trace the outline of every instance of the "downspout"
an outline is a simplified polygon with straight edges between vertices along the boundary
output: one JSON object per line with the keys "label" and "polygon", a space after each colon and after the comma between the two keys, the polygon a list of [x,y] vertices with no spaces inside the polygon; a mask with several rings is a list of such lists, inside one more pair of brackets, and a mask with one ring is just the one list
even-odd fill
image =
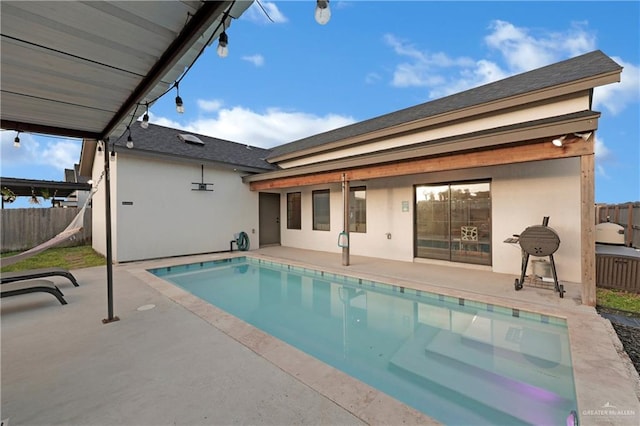
{"label": "downspout", "polygon": [[342,244],[342,266],[349,266],[350,259],[349,244],[350,246],[349,235],[349,193],[350,191],[349,186],[349,182],[346,178],[346,174],[344,172],[342,175],[343,209],[343,233],[346,237],[347,244]]}
{"label": "downspout", "polygon": [[[101,320],[105,324],[120,320],[118,317],[113,315],[113,287],[112,256],[112,243],[111,222],[111,218],[110,169],[110,154],[108,148],[108,139],[105,140],[104,164],[105,186],[106,240],[106,258],[107,280],[107,292],[108,318]],[[114,150],[115,146],[111,148]]]}

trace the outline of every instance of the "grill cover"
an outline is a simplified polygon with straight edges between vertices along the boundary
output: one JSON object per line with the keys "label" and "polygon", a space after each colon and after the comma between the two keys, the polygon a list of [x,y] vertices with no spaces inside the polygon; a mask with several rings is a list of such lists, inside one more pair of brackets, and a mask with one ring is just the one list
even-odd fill
{"label": "grill cover", "polygon": [[534,225],[526,228],[519,236],[519,244],[524,251],[530,255],[542,257],[551,255],[556,252],[559,247],[560,241],[558,234],[551,228],[543,225]]}

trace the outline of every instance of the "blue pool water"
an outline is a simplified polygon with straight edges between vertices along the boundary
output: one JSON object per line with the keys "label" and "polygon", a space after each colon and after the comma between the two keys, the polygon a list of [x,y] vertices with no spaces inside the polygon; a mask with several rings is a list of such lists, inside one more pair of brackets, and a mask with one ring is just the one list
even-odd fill
{"label": "blue pool water", "polygon": [[566,322],[558,318],[380,283],[260,260],[242,257],[237,258],[155,269],[150,272],[179,286],[231,314],[446,424],[455,425],[509,425],[528,424],[545,425],[564,424],[568,415],[577,408]]}

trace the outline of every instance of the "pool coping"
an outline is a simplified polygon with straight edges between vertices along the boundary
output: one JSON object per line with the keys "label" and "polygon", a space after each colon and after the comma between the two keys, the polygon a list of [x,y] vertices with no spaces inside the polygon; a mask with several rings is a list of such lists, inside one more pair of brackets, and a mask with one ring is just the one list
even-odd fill
{"label": "pool coping", "polygon": [[[206,261],[237,257],[245,257],[315,270],[321,269],[328,273],[374,281],[397,286],[500,306],[506,306],[523,311],[565,320],[568,328],[580,425],[621,424],[637,424],[640,417],[640,404],[630,383],[630,374],[635,373],[637,377],[631,379],[638,381],[637,372],[632,371],[621,361],[621,344],[609,322],[595,313],[595,309],[584,306],[577,306],[572,309],[562,309],[533,302],[521,301],[473,292],[400,278],[393,278],[393,284],[389,283],[391,278],[359,271],[352,273],[325,265],[320,266],[290,259],[284,259],[253,252],[242,252],[208,256]],[[182,306],[282,370],[367,423],[386,424],[440,424],[439,422],[372,387],[332,367],[243,321],[157,276],[146,270],[194,262],[174,258],[160,260],[145,269],[130,269],[131,273],[165,296]],[[594,345],[592,339],[602,342],[611,342],[611,345]]]}

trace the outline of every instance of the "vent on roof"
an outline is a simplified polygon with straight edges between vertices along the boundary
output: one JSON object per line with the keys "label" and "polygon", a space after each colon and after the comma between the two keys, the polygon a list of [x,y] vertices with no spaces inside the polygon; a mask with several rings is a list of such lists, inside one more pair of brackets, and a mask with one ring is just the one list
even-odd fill
{"label": "vent on roof", "polygon": [[197,136],[190,134],[178,134],[178,138],[183,142],[196,145],[204,145],[204,142],[197,137]]}

